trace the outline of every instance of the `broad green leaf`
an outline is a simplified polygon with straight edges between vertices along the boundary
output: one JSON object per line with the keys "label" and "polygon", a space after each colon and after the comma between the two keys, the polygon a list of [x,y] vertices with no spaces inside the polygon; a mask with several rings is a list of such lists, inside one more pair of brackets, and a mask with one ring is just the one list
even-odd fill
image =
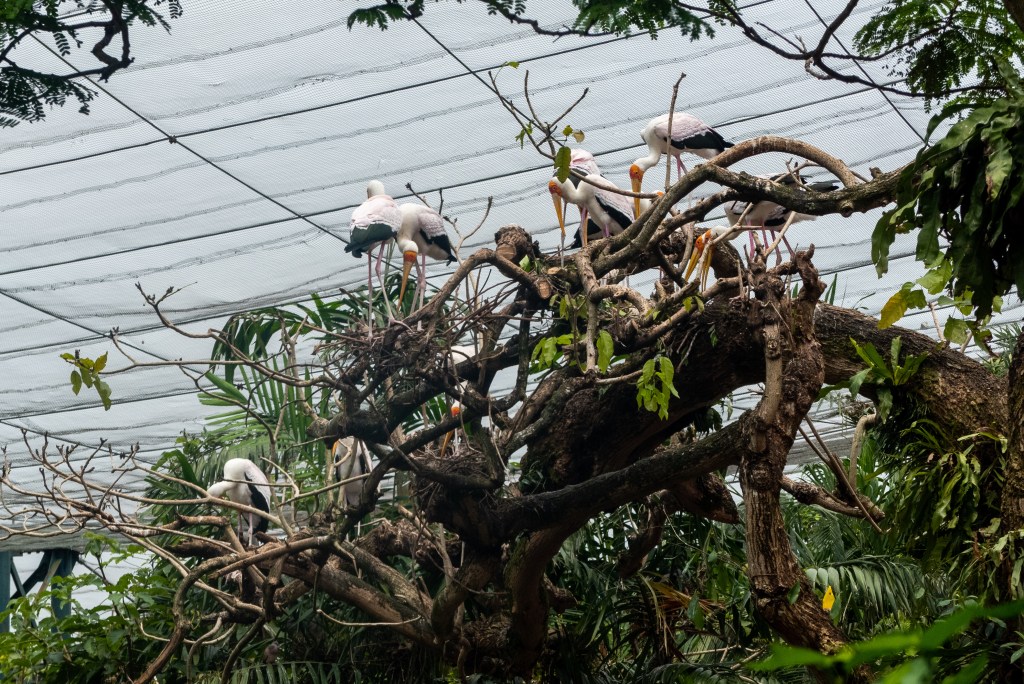
{"label": "broad green leaf", "polygon": [[970,334],[970,327],[966,321],[960,319],[950,318],[946,321],[943,331],[943,334],[946,339],[956,344],[965,344]]}
{"label": "broad green leaf", "polygon": [[570,174],[571,153],[570,148],[563,146],[557,151],[554,162],[555,175],[560,182],[566,181]]}
{"label": "broad green leaf", "polygon": [[896,323],[905,313],[908,307],[904,290],[900,290],[893,294],[886,303],[882,306],[878,326],[881,330],[889,327]]}
{"label": "broad green leaf", "polygon": [[96,359],[93,368],[94,373],[99,373],[105,368],[108,357],[106,352]]}
{"label": "broad green leaf", "polygon": [[111,390],[108,384],[100,380],[96,380],[96,387],[105,410],[109,410],[111,406]]}
{"label": "broad green leaf", "polygon": [[756,671],[772,671],[801,666],[811,666],[825,668],[832,664],[832,659],[815,650],[772,643],[771,648],[771,654],[764,660],[748,664],[749,669]]}
{"label": "broad green leaf", "polygon": [[947,285],[952,275],[953,265],[948,259],[943,259],[939,264],[931,268],[923,277],[919,278],[916,282],[922,286],[929,294],[935,295],[941,292]]}
{"label": "broad green leaf", "polygon": [[882,421],[885,421],[892,407],[893,399],[891,391],[887,388],[883,387],[879,387],[877,391],[878,399],[878,405],[879,415]]}
{"label": "broad green leaf", "polygon": [[82,386],[82,380],[81,376],[77,370],[71,371],[70,377],[73,393],[78,396]]}
{"label": "broad green leaf", "polygon": [[614,349],[614,342],[610,333],[605,330],[601,330],[598,334],[596,344],[598,355],[597,361],[599,370],[603,373],[606,372],[612,358]]}

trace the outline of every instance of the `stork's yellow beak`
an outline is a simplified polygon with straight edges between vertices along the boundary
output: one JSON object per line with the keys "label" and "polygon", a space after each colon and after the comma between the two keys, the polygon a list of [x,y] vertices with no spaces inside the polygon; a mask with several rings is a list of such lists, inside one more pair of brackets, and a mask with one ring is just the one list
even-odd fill
{"label": "stork's yellow beak", "polygon": [[[688,280],[702,256],[705,249],[706,243],[709,249],[711,248],[709,241],[711,238],[711,232],[707,231],[696,239],[694,245],[684,278]],[[710,264],[710,254],[707,255],[706,263]],[[705,270],[702,266],[702,272]]]}
{"label": "stork's yellow beak", "polygon": [[399,298],[399,305],[403,302],[409,276],[412,267],[415,263],[418,256],[416,252],[410,251],[403,252],[403,275],[401,283]]}
{"label": "stork's yellow beak", "polygon": [[565,238],[565,227],[564,214],[562,204],[562,197],[561,188],[555,180],[551,180],[549,183],[549,191],[551,194],[562,237]]}
{"label": "stork's yellow beak", "polygon": [[[629,174],[631,179],[632,189],[633,193],[641,193],[642,181],[644,173],[636,163],[630,166]],[[640,198],[636,197],[634,199],[634,220],[639,217],[641,211],[640,202]]]}
{"label": "stork's yellow beak", "polygon": [[[443,457],[452,435],[455,431],[451,431],[445,435],[438,455]],[[453,417],[458,417],[461,412],[461,407],[459,404],[455,404],[450,408],[450,412]]]}

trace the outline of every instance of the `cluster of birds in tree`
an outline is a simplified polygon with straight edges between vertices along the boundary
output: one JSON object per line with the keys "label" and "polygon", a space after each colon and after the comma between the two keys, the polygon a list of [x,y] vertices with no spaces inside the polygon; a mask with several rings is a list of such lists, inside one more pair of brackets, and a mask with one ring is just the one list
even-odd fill
{"label": "cluster of birds in tree", "polygon": [[[382,263],[385,252],[395,244],[403,255],[403,271],[398,302],[403,302],[412,267],[417,267],[417,285],[414,297],[422,307],[425,290],[426,257],[448,263],[456,261],[441,213],[422,203],[396,203],[377,179],[367,185],[367,199],[352,212],[347,251],[358,257],[367,256],[368,297],[372,307],[374,272],[385,294],[384,300],[389,316],[394,317],[383,282]],[[571,248],[585,247],[589,241],[622,233],[650,204],[649,200],[628,196],[603,176],[594,156],[584,149],[571,149],[569,177],[563,181],[553,178],[547,183],[565,244],[565,203],[573,203],[580,209],[580,223]],[[687,172],[681,157],[684,151],[709,160],[734,144],[692,114],[677,112],[653,118],[640,133],[650,153],[634,161],[629,170],[633,194],[641,193],[644,174],[666,155],[675,159],[679,178]],[[271,496],[270,484],[264,472],[249,459],[234,458],[224,464],[224,480],[211,486],[208,491],[212,498],[224,497],[251,510],[239,510],[239,538],[244,512],[251,546],[254,532],[267,532]],[[815,216],[793,212],[771,201],[748,202],[739,200],[724,207],[730,227],[709,230],[698,236],[684,277],[689,278],[702,256],[701,282],[706,281],[713,239],[739,228],[749,232],[751,256],[755,250],[753,229],[772,230],[793,222],[809,220]],[[358,505],[364,479],[372,467],[363,445],[350,437],[335,442],[331,450],[332,474],[340,487],[339,502],[345,509]],[[783,185],[825,192],[839,187],[833,182],[804,183],[795,171],[761,177]],[[450,411],[457,416],[461,407],[456,403]],[[442,446],[442,454],[452,434],[448,433]],[[368,312],[368,324],[372,333],[372,312]]]}

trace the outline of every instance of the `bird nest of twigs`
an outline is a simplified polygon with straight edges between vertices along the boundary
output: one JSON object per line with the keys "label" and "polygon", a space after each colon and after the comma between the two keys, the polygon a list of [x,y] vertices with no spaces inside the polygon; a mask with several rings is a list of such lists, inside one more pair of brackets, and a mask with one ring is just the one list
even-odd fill
{"label": "bird nest of twigs", "polygon": [[444,458],[439,457],[434,453],[419,459],[420,463],[435,476],[418,475],[413,477],[412,491],[423,510],[428,512],[428,518],[435,518],[429,513],[436,510],[438,513],[452,501],[468,495],[475,498],[481,498],[485,493],[479,488],[460,486],[459,481],[481,480],[486,477],[487,467],[484,454],[464,441],[453,451],[449,448]]}

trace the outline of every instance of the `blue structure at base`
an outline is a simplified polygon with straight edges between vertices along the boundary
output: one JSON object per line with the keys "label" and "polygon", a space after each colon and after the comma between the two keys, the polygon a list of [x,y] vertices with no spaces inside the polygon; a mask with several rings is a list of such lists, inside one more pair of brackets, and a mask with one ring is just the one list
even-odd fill
{"label": "blue structure at base", "polygon": [[[10,600],[11,588],[11,582],[13,565],[11,552],[0,552],[0,612],[5,611]],[[10,628],[10,620],[7,618],[0,623],[0,632],[8,632]]]}
{"label": "blue structure at base", "polygon": [[[23,586],[13,562],[13,552],[0,552],[0,612],[6,610],[12,597],[11,590],[12,578],[17,591],[14,597],[23,596],[41,581],[47,586],[55,577],[66,577],[71,575],[77,562],[79,553],[75,550],[62,548],[46,550],[38,568],[32,574]],[[53,597],[50,602],[53,616],[58,619],[62,619],[70,615],[70,604]],[[0,632],[10,631],[10,621],[6,618],[0,625]]]}

